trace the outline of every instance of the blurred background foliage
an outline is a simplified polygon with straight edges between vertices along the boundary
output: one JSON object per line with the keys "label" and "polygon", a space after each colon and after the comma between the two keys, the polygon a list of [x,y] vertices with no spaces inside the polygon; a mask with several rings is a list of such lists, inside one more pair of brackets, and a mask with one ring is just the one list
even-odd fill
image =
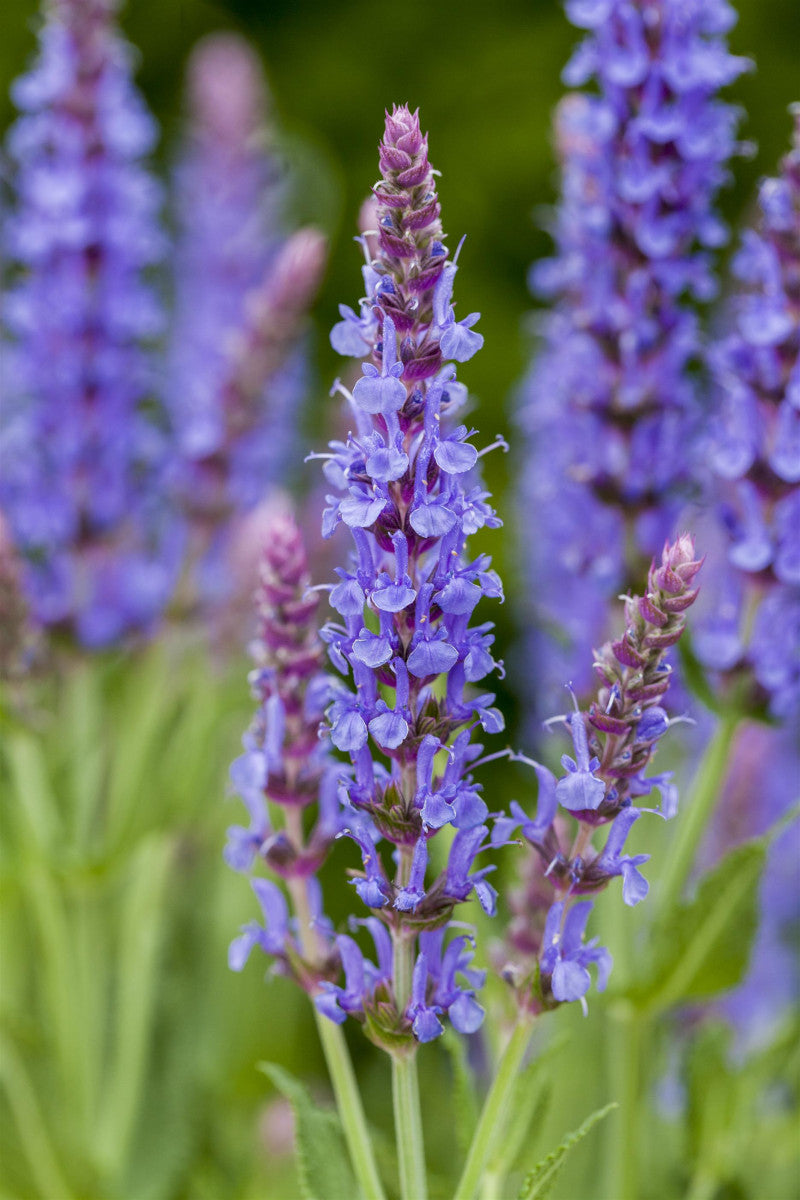
{"label": "blurred background foliage", "polygon": [[[226,944],[253,909],[248,887],[221,864],[221,846],[233,810],[224,802],[226,769],[249,717],[244,658],[224,664],[178,637],[129,661],[107,656],[59,681],[43,682],[34,725],[6,715],[0,874],[4,949],[0,1196],[85,1200],[295,1196],[285,1110],[254,1065],[276,1059],[327,1095],[322,1064],[306,1003],[281,979],[264,986],[262,965],[253,960],[242,977],[227,972]],[[326,398],[329,382],[342,367],[326,341],[340,302],[355,303],[361,291],[360,254],[351,241],[360,205],[374,179],[383,108],[396,101],[419,105],[441,179],[443,210],[452,245],[466,233],[458,291],[461,315],[480,309],[486,345],[464,374],[476,397],[474,422],[487,436],[512,429],[512,395],[529,351],[527,269],[549,246],[540,210],[554,199],[557,180],[550,139],[550,114],[563,90],[559,76],[575,38],[556,0],[383,5],[323,0],[130,0],[121,17],[124,30],[141,55],[138,82],[161,125],[160,167],[167,172],[181,128],[183,68],[193,42],[210,30],[233,29],[246,35],[264,58],[286,154],[296,170],[294,224],[313,220],[331,236],[331,262],[315,315],[317,376],[304,414],[310,445],[320,445],[338,407]],[[641,1127],[644,1196],[775,1200],[800,1194],[792,1123],[779,1099],[796,1073],[796,1040],[789,1037],[734,1076],[721,1027],[706,1023],[696,1039],[685,1018],[660,1021],[652,1042],[654,1092]],[[731,48],[757,64],[729,93],[746,114],[741,131],[756,153],[738,161],[722,207],[733,226],[746,215],[758,177],[773,170],[788,141],[787,105],[797,98],[800,7],[795,0],[741,0]],[[549,1069],[547,1116],[535,1136],[541,1152],[609,1097],[604,1067],[610,1018],[596,997],[586,1021],[574,1004],[548,1020],[566,1033]],[[445,1047],[427,1048],[421,1064],[431,1171],[445,1180],[459,1151],[454,1111],[460,1102]],[[34,53],[35,6],[32,0],[6,0],[0,18],[0,133],[14,117],[7,89]],[[514,595],[516,537],[511,482],[518,459],[490,455],[486,475],[507,525],[487,543]],[[370,1117],[384,1134],[391,1127],[388,1064],[350,1029],[349,1034]],[[556,1196],[614,1198],[602,1189],[598,1158],[621,1133],[592,1134],[562,1175]],[[610,947],[624,964],[645,916],[638,911],[608,916]],[[326,869],[331,916],[343,921],[350,903],[341,848]],[[501,807],[524,786],[512,767],[500,767],[486,783],[490,806]],[[509,603],[498,613],[500,653],[513,658],[516,609]],[[509,682],[500,697],[515,739],[525,724]],[[688,1091],[669,1085],[688,1046]],[[311,468],[299,467],[296,486],[308,490]],[[496,983],[488,1001],[502,1010],[502,987]]]}

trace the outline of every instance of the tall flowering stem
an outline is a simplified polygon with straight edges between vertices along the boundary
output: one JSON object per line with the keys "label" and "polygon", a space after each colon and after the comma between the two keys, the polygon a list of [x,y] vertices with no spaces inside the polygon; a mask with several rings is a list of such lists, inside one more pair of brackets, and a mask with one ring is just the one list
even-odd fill
{"label": "tall flowering stem", "polygon": [[[291,512],[275,513],[264,547],[257,598],[258,632],[252,647],[255,667],[249,679],[259,708],[244,739],[245,753],[231,765],[231,784],[247,807],[250,825],[229,828],[225,858],[236,871],[251,872],[255,864],[262,864],[284,881],[294,913],[292,918],[284,891],[271,879],[253,875],[252,886],[263,913],[264,923],[250,922],[230,946],[229,963],[234,970],[241,970],[255,945],[270,956],[277,971],[291,976],[312,997],[338,972],[338,954],[329,921],[324,917],[317,874],[341,825],[335,766],[317,734],[328,692],[328,679],[320,670],[324,650],[315,620],[319,598],[308,590],[310,581],[303,538]],[[314,1010],[353,1166],[366,1198],[382,1200],[383,1196],[356,1081],[343,1033]],[[284,816],[278,826],[270,816],[267,801]],[[316,814],[310,827],[303,817],[307,810]]]}
{"label": "tall flowering stem", "polygon": [[[601,683],[587,711],[577,709],[562,719],[570,730],[575,756],[561,756],[565,774],[558,778],[541,764],[533,763],[540,784],[536,818],[530,818],[515,804],[513,817],[496,822],[492,835],[500,842],[518,828],[535,852],[524,903],[527,916],[519,912],[511,933],[517,934],[521,962],[537,957],[533,971],[515,965],[510,973],[521,1003],[538,1011],[584,997],[590,985],[589,966],[597,967],[599,989],[603,989],[612,963],[607,951],[582,940],[592,904],[574,897],[594,894],[621,876],[624,903],[633,907],[646,897],[650,887],[639,869],[651,856],[623,853],[628,834],[643,813],[636,803],[658,788],[662,799],[659,815],[669,820],[677,810],[677,793],[669,773],[645,775],[657,745],[672,723],[661,705],[672,676],[664,655],[680,638],[686,623],[685,613],[699,594],[693,583],[700,567],[690,535],[682,535],[675,543],[666,545],[660,563],[651,564],[646,594],[625,599],[626,626],[622,637],[606,644],[595,658],[594,669]],[[603,850],[597,850],[593,841],[602,826],[609,827]]]}
{"label": "tall flowering stem", "polygon": [[763,180],[759,190],[759,223],[744,235],[732,269],[740,290],[729,307],[727,322],[710,355],[715,387],[715,408],[707,442],[708,457],[716,478],[715,498],[725,541],[727,563],[714,581],[713,606],[698,630],[697,651],[705,664],[727,674],[728,680],[749,674],[754,705],[767,706],[778,719],[796,719],[800,711],[800,105],[794,105],[793,149],[784,157],[779,177]]}
{"label": "tall flowering stem", "polygon": [[[261,283],[244,295],[237,326],[226,334],[226,367],[217,380],[214,395],[214,443],[188,451],[179,468],[180,501],[205,544],[226,531],[232,516],[264,499],[266,485],[280,476],[287,449],[280,426],[282,414],[272,406],[271,383],[279,378],[296,346],[321,280],[327,255],[326,239],[320,232],[308,227],[288,237],[272,261]],[[195,412],[184,431],[191,439],[202,414]]]}
{"label": "tall flowering stem", "polygon": [[[403,1195],[424,1196],[425,1176],[414,1068],[415,1045],[441,1035],[445,1013],[459,1032],[474,1032],[484,1014],[474,995],[484,976],[470,967],[472,938],[463,934],[447,938],[453,910],[474,891],[487,912],[494,912],[495,893],[485,877],[490,867],[473,870],[474,859],[488,844],[487,807],[470,772],[482,753],[471,737],[479,726],[491,733],[503,728],[491,694],[472,695],[467,688],[493,671],[491,625],[469,623],[481,597],[501,598],[501,585],[486,556],[468,557],[465,540],[477,528],[499,524],[474,473],[479,454],[466,427],[449,419],[467,397],[452,364],[468,360],[482,345],[474,314],[457,322],[452,302],[456,266],[444,244],[435,181],[417,114],[402,106],[388,113],[380,153],[381,177],[374,189],[376,228],[364,234],[366,295],[358,312],[343,306],[331,340],[338,352],[367,359],[352,393],[336,384],[348,401],[355,427],[345,442],[332,444],[324,469],[332,488],[322,530],[330,537],[341,523],[351,531],[356,551],[329,596],[339,618],[323,631],[333,663],[353,684],[341,682],[328,714],[332,742],[352,758],[352,770],[342,782],[349,834],[361,848],[364,870],[353,882],[361,899],[375,914],[368,920],[379,952],[379,965],[365,964],[358,946],[348,938],[345,986],[331,987],[319,1004],[336,1021],[351,1013],[364,1022],[369,1037],[392,1052]],[[445,870],[428,880],[428,843],[448,824],[456,829]],[[381,952],[388,931],[394,951]],[[392,847],[393,871],[381,843]]]}
{"label": "tall flowering stem", "polygon": [[17,271],[3,302],[3,315],[10,337],[8,388],[0,428],[4,469],[0,495],[25,565],[33,617],[45,625],[70,630],[86,645],[109,644],[131,628],[149,626],[165,602],[174,571],[174,549],[163,537],[161,514],[154,511],[154,492],[164,450],[163,438],[145,409],[153,402],[154,374],[148,346],[163,328],[162,310],[145,274],[162,260],[166,246],[158,221],[160,192],[144,161],[156,139],[156,128],[131,80],[131,53],[116,29],[114,0],[53,0],[41,30],[39,56],[32,69],[13,86],[13,99],[22,113],[8,136],[16,204],[5,226],[4,255]]}
{"label": "tall flowering stem", "polygon": [[701,413],[692,373],[701,361],[701,339],[695,308],[714,294],[711,255],[727,238],[713,205],[735,146],[736,110],[715,99],[720,88],[734,80],[748,64],[728,54],[723,36],[736,18],[726,0],[567,0],[568,19],[588,33],[564,72],[565,83],[578,89],[594,80],[596,92],[571,92],[556,109],[555,134],[562,175],[562,194],[551,224],[557,255],[534,266],[533,288],[551,307],[540,320],[540,348],[523,389],[521,419],[532,440],[523,486],[523,505],[540,513],[529,555],[537,616],[544,633],[535,641],[539,707],[549,709],[564,678],[572,679],[581,695],[588,690],[590,650],[607,636],[608,602],[641,579],[648,561],[671,532],[699,468],[688,447]]}
{"label": "tall flowering stem", "polygon": [[[575,897],[594,894],[621,876],[624,903],[633,906],[646,897],[649,886],[639,869],[651,856],[623,853],[628,832],[644,812],[633,803],[659,787],[662,795],[661,817],[671,817],[678,801],[669,774],[645,776],[657,744],[671,724],[660,702],[668,688],[671,673],[663,655],[682,637],[686,612],[699,594],[693,582],[700,568],[690,535],[665,546],[660,563],[652,563],[645,595],[625,598],[626,627],[622,637],[606,644],[595,658],[594,669],[601,682],[587,711],[576,710],[563,718],[574,744],[574,757],[562,756],[565,772],[559,779],[543,765],[524,758],[536,771],[539,789],[536,815],[530,818],[518,803],[512,803],[512,816],[496,820],[491,839],[501,845],[518,829],[533,851],[526,862],[520,887],[509,896],[512,914],[503,974],[515,991],[520,1013],[488,1095],[455,1200],[473,1200],[491,1147],[502,1129],[536,1015],[577,999],[583,1006],[591,981],[589,967],[597,972],[597,989],[604,990],[611,967],[610,952],[583,937],[593,904]],[[592,844],[602,825],[609,828],[602,850]]]}
{"label": "tall flowering stem", "polygon": [[326,255],[324,239],[311,229],[287,238],[282,215],[286,182],[271,144],[273,133],[266,86],[257,56],[243,39],[229,33],[205,37],[193,51],[188,68],[188,130],[175,177],[177,240],[175,260],[175,318],[170,350],[169,395],[176,440],[173,485],[180,505],[189,518],[191,553],[202,600],[220,600],[220,583],[227,575],[220,565],[228,549],[233,519],[261,503],[269,486],[284,478],[291,458],[306,377],[305,316],[320,283]]}

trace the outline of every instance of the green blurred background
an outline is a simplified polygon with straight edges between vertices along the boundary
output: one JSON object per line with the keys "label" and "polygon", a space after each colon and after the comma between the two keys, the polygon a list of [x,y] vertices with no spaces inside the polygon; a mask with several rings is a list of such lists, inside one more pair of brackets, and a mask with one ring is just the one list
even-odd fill
{"label": "green blurred background", "polygon": [[[221,867],[221,845],[235,808],[224,803],[225,771],[249,717],[244,662],[220,665],[167,647],[133,664],[114,660],[46,696],[47,727],[17,745],[3,780],[42,820],[5,814],[0,862],[5,936],[4,1020],[27,1065],[18,1073],[6,1047],[5,1066],[17,1087],[0,1100],[4,1200],[36,1194],[50,1200],[295,1196],[296,1182],[285,1157],[284,1115],[254,1063],[276,1058],[327,1094],[312,1022],[292,987],[280,979],[265,986],[255,961],[241,977],[226,972],[226,943],[253,909],[245,882]],[[529,353],[527,267],[550,246],[536,211],[554,200],[557,180],[550,142],[550,113],[563,90],[559,76],[576,37],[555,0],[386,4],[300,0],[235,0],[225,3],[131,0],[122,14],[123,29],[142,55],[137,79],[163,130],[158,164],[166,172],[180,139],[184,61],[197,38],[213,30],[238,29],[260,50],[270,82],[278,121],[299,180],[295,220],[320,223],[332,239],[330,267],[315,314],[316,381],[305,416],[310,445],[319,445],[332,410],[327,387],[342,365],[326,341],[340,302],[354,304],[361,293],[360,254],[351,241],[360,205],[374,179],[383,107],[405,101],[420,107],[440,185],[444,221],[452,244],[467,234],[458,282],[459,314],[481,310],[485,347],[462,374],[477,398],[473,421],[488,437],[512,429],[511,396]],[[745,111],[741,134],[757,146],[754,156],[738,160],[722,207],[733,225],[746,215],[758,177],[773,170],[789,139],[788,104],[799,98],[800,7],[795,0],[741,0],[731,47],[757,64],[728,94]],[[576,1008],[558,1014],[570,1046],[539,1149],[606,1099],[600,1047],[605,1035],[603,1008],[594,1002],[587,1022]],[[422,1069],[431,1167],[446,1176],[455,1155],[448,1056],[440,1046],[427,1051]],[[0,133],[14,118],[7,90],[33,54],[36,6],[28,0],[5,0],[0,18]],[[649,1126],[647,1196],[682,1196],[692,1153],[675,1124]],[[516,457],[491,455],[486,474],[507,526],[486,541],[512,591],[517,590],[511,479]],[[350,1038],[372,1119],[386,1132],[390,1127],[388,1067],[356,1031]],[[118,829],[94,838],[77,796],[92,796],[103,810],[109,781],[125,775]],[[597,1144],[581,1150],[560,1183],[563,1200],[597,1195]],[[500,652],[513,657],[519,608],[508,603],[498,615]],[[493,775],[490,805],[505,803],[522,785],[510,767]],[[333,918],[344,919],[352,893],[341,886],[341,857],[330,872]],[[59,1174],[31,1177],[29,1159],[50,1155],[71,1190],[54,1192]],[[524,722],[509,684],[500,699],[516,737]],[[747,1146],[754,1190],[722,1195],[757,1195],[764,1148]],[[59,930],[48,918],[48,906],[63,912],[68,945],[58,968]],[[129,1001],[145,1032],[128,1029],[124,999],[137,985],[145,992]],[[119,1138],[118,1164],[104,1164],[96,1143]],[[666,1071],[672,1052],[665,1038],[652,1052]],[[80,1061],[70,1066],[70,1019]],[[73,1067],[85,1097],[69,1095]],[[723,1092],[731,1093],[722,1065],[714,1076]],[[104,1097],[117,1117],[103,1126]],[[639,912],[624,914],[634,934]]]}

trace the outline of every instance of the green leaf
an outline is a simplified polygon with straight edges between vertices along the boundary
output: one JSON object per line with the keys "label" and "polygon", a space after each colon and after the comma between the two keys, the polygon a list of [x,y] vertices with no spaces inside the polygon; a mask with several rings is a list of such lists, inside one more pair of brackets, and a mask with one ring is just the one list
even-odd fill
{"label": "green leaf", "polygon": [[736,985],[745,974],[758,921],[758,885],[765,861],[768,839],[760,837],[735,848],[701,879],[693,899],[664,914],[664,919],[653,929],[651,963],[648,978],[629,995],[634,1004],[649,1015],[654,1015],[679,1002],[708,998]]}
{"label": "green leaf", "polygon": [[541,1200],[549,1194],[568,1155],[598,1123],[617,1107],[617,1103],[610,1103],[589,1116],[579,1128],[565,1136],[559,1146],[538,1163],[526,1177],[518,1196],[518,1200]]}
{"label": "green leaf", "polygon": [[118,941],[113,1040],[113,1056],[98,1132],[98,1155],[106,1172],[117,1175],[124,1169],[129,1143],[139,1107],[143,1099],[148,1053],[152,1036],[157,990],[158,959],[167,905],[167,895],[173,851],[172,839],[167,834],[156,834],[140,843],[131,859],[116,931]]}
{"label": "green leaf", "polygon": [[105,735],[106,731],[103,694],[104,664],[102,660],[78,659],[73,663],[65,681],[59,716],[68,750],[68,777],[66,781],[65,796],[70,804],[72,818],[69,839],[80,856],[94,849],[101,833],[100,812],[106,776],[108,747]]}
{"label": "green leaf", "polygon": [[713,1164],[715,1143],[721,1141],[733,1124],[737,1098],[735,1083],[728,1065],[730,1052],[730,1030],[722,1025],[711,1024],[700,1030],[693,1040],[687,1062],[688,1103],[687,1120],[688,1141],[692,1162],[702,1161],[706,1171]]}
{"label": "green leaf", "polygon": [[3,1037],[0,1043],[0,1082],[4,1086],[9,1103],[30,1168],[39,1193],[43,1196],[59,1197],[67,1200],[74,1195],[61,1171],[40,1110],[38,1100],[29,1078],[23,1062],[11,1041]]}
{"label": "green leaf", "polygon": [[305,1087],[288,1072],[277,1064],[261,1063],[258,1067],[290,1102],[295,1116],[295,1141],[298,1173],[304,1200],[353,1200],[358,1194],[338,1116],[333,1112],[319,1107],[313,1100]]}
{"label": "green leaf", "polygon": [[21,731],[5,739],[4,748],[14,792],[12,803],[20,841],[26,848],[35,846],[42,858],[56,845],[63,845],[64,835],[58,807],[42,746],[29,731]]}
{"label": "green leaf", "polygon": [[161,646],[155,646],[142,661],[134,665],[120,699],[113,741],[105,810],[108,839],[113,846],[126,832],[137,803],[150,802],[155,808],[161,797],[153,794],[152,782],[162,753],[162,742],[166,737],[174,710],[181,698],[180,689],[175,687],[170,672],[171,662]]}
{"label": "green leaf", "polygon": [[449,1055],[453,1072],[453,1100],[451,1114],[454,1125],[457,1144],[463,1156],[466,1156],[473,1138],[478,1119],[477,1091],[474,1077],[467,1060],[466,1050],[463,1039],[450,1029],[442,1040],[445,1049]]}

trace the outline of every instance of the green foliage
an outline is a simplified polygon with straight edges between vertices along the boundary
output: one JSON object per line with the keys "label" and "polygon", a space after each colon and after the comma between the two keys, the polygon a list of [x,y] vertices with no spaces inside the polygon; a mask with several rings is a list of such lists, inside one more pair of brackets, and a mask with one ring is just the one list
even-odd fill
{"label": "green foliage", "polygon": [[452,1107],[451,1112],[458,1148],[462,1156],[466,1156],[478,1122],[479,1111],[476,1081],[468,1063],[465,1042],[453,1030],[449,1029],[442,1040],[450,1059],[453,1075]]}
{"label": "green foliage", "polygon": [[628,996],[641,1011],[652,1016],[678,1003],[709,998],[737,984],[745,973],[758,920],[758,886],[766,856],[767,840],[761,837],[745,843],[728,853],[699,883],[693,899],[665,912],[651,933],[649,960],[643,973],[633,984]]}
{"label": "green foliage", "polygon": [[799,1085],[800,1047],[798,1022],[796,1018],[767,1049],[749,1055],[737,1065],[732,1051],[730,1030],[718,1023],[710,1023],[701,1028],[689,1044],[686,1066],[688,1101],[686,1116],[686,1158],[690,1181],[688,1196],[694,1198],[734,1195],[755,1199],[768,1195],[776,1200],[788,1200],[797,1194],[797,1182],[800,1177],[800,1146],[797,1135],[796,1112]]}
{"label": "green foliage", "polygon": [[334,1111],[322,1108],[314,1101],[306,1088],[287,1071],[277,1064],[261,1063],[258,1067],[290,1102],[295,1118],[295,1143],[298,1172],[304,1200],[352,1200],[358,1194],[349,1161],[340,1122]]}
{"label": "green foliage", "polygon": [[[129,659],[73,660],[62,678],[42,681],[30,688],[26,713],[8,722],[0,758],[3,925],[2,1056],[0,1090],[17,1138],[18,1152],[12,1156],[14,1187],[25,1196],[98,1198],[164,1196],[177,1171],[189,1169],[194,1117],[208,1064],[225,1053],[226,1042],[182,1058],[180,1071],[162,1088],[163,1064],[175,1066],[181,1028],[196,1034],[213,1007],[215,994],[201,988],[214,920],[209,876],[225,870],[219,856],[225,769],[235,744],[226,716],[227,684],[219,678],[216,693],[208,686],[210,667],[203,653],[189,660],[174,646],[161,645]],[[166,942],[172,943],[185,903],[205,930],[180,978],[164,966]],[[157,1155],[146,1154],[154,1129],[171,1134]],[[224,972],[224,949],[214,946]],[[245,714],[233,713],[240,729]]]}
{"label": "green foliage", "polygon": [[586,1136],[592,1129],[617,1107],[616,1103],[611,1103],[591,1114],[578,1129],[566,1135],[560,1144],[535,1166],[527,1175],[518,1195],[518,1200],[542,1200],[549,1195],[566,1159],[571,1152]]}

